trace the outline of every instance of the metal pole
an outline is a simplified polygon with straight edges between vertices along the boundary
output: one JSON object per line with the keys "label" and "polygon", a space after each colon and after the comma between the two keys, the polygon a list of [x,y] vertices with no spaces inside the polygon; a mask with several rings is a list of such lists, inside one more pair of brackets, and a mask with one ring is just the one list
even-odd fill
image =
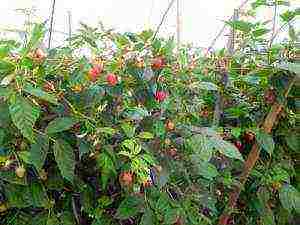
{"label": "metal pole", "polygon": [[[235,43],[235,30],[233,27],[230,32],[230,34],[227,44],[227,48],[230,55],[232,55],[234,53]],[[238,9],[234,9],[234,12],[232,21],[237,21],[239,18],[239,11]]]}
{"label": "metal pole", "polygon": [[52,8],[51,12],[50,21],[49,38],[48,43],[48,48],[49,50],[51,46],[52,36],[53,29],[54,19],[55,8],[56,0],[53,0],[52,4]]}
{"label": "metal pole", "polygon": [[71,11],[68,11],[68,29],[69,43],[71,43],[71,39],[70,41],[72,34],[72,16]]}
{"label": "metal pole", "polygon": [[177,0],[177,47],[179,51],[181,40],[181,13],[180,0]]}
{"label": "metal pole", "polygon": [[[227,25],[225,23],[222,28],[213,40],[209,46],[208,49],[207,53],[204,55],[207,55],[209,51],[213,48],[219,37],[221,36],[225,29]],[[241,10],[249,1],[250,0],[245,0],[238,8],[238,10]],[[231,17],[230,20],[234,18],[232,17]]]}
{"label": "metal pole", "polygon": [[[214,112],[213,125],[217,127],[218,127],[221,119],[221,115],[223,111],[224,105],[224,97],[223,97],[221,92],[217,92],[216,95],[216,100]],[[231,31],[227,44],[227,48],[230,56],[232,56],[234,52],[235,35],[235,31],[233,27],[231,30]],[[225,90],[228,84],[228,72],[226,68],[227,65],[224,65],[225,69],[225,71],[222,71],[220,75],[222,76],[222,81],[223,87]],[[232,17],[232,21],[235,21],[239,19],[239,10],[237,9],[235,9]]]}
{"label": "metal pole", "polygon": [[154,40],[159,32],[160,29],[164,22],[166,18],[168,13],[172,6],[175,1],[176,0],[171,0],[169,4],[168,3],[168,7],[164,13],[162,18],[158,26],[157,27],[157,28],[152,39],[153,40]]}
{"label": "metal pole", "polygon": [[276,1],[274,3],[274,12],[272,22],[272,31],[269,43],[269,48],[271,48],[274,40],[275,39],[276,25],[277,25],[276,23],[277,13],[278,7]]}

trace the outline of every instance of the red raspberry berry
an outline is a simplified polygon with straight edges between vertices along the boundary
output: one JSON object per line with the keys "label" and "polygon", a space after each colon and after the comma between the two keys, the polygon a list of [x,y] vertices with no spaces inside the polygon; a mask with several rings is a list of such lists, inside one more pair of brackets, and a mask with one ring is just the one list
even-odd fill
{"label": "red raspberry berry", "polygon": [[101,73],[103,69],[100,65],[96,65],[94,66],[90,69],[88,73],[89,77],[89,79],[93,82],[95,82],[97,80]]}
{"label": "red raspberry berry", "polygon": [[152,61],[152,68],[158,70],[163,69],[165,66],[165,59],[162,57],[156,57],[158,58],[154,58]]}
{"label": "red raspberry berry", "polygon": [[156,91],[155,96],[154,96],[156,100],[156,101],[161,102],[162,102],[166,99],[167,95],[166,92],[162,91]]}
{"label": "red raspberry berry", "polygon": [[175,125],[172,121],[168,120],[165,125],[166,129],[169,131],[171,131],[175,129]]}
{"label": "red raspberry berry", "polygon": [[52,82],[48,82],[48,80],[43,86],[43,90],[47,92],[50,92],[55,91],[55,87],[53,83]]}
{"label": "red raspberry berry", "polygon": [[130,186],[133,182],[133,176],[132,172],[125,171],[127,172],[122,172],[119,176],[119,180],[122,185],[126,186]]}
{"label": "red raspberry berry", "polygon": [[107,75],[106,79],[109,85],[111,86],[115,86],[118,82],[118,78],[115,74],[111,73]]}
{"label": "red raspberry berry", "polygon": [[42,49],[39,48],[35,50],[35,55],[36,59],[40,60],[44,60],[45,59],[47,55],[46,54]]}
{"label": "red raspberry berry", "polygon": [[239,149],[237,150],[242,151],[243,149],[243,144],[239,141],[237,141],[233,144]]}
{"label": "red raspberry berry", "polygon": [[270,105],[275,103],[276,99],[276,94],[274,90],[272,89],[270,89],[266,91],[264,95],[264,99],[266,103]]}
{"label": "red raspberry berry", "polygon": [[244,136],[244,138],[247,143],[251,143],[255,138],[255,134],[251,132],[246,132]]}

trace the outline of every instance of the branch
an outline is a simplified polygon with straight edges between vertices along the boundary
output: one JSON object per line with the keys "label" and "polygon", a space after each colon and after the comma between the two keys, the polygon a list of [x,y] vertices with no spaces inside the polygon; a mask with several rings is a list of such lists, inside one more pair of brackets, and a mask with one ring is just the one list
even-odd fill
{"label": "branch", "polygon": [[[250,173],[259,157],[260,152],[260,148],[258,144],[256,142],[252,147],[252,148],[245,163],[243,172],[242,173],[239,181],[240,185],[239,186],[235,186],[229,196],[229,199],[228,206],[220,217],[219,220],[219,225],[227,225],[227,221],[229,220],[230,216],[236,205],[236,203],[243,188],[250,174]],[[279,114],[283,108],[283,104],[277,103],[275,103],[266,117],[261,128],[267,133],[270,133],[277,119]],[[285,95],[283,96],[287,97],[290,90],[294,84],[296,80],[296,75],[289,83],[285,91]]]}

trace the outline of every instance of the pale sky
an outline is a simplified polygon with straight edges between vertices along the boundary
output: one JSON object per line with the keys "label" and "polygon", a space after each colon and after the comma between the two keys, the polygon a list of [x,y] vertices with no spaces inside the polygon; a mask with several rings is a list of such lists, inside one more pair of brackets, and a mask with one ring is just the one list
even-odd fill
{"label": "pale sky", "polygon": [[[74,0],[57,0],[55,15],[55,24],[54,29],[59,31],[68,32],[67,14],[68,10],[72,12],[72,21],[73,31],[77,28],[80,20],[90,25],[96,25],[100,19],[107,28],[114,28],[119,31],[140,31],[146,28],[155,28],[159,22],[170,0]],[[195,43],[200,46],[207,47],[223,25],[223,21],[229,18],[232,14],[234,8],[240,5],[242,0],[181,0],[182,10],[182,41]],[[21,28],[25,17],[13,10],[17,8],[29,8],[33,7],[37,8],[36,15],[42,20],[49,18],[52,0],[1,0],[0,9],[0,29],[7,27]],[[161,35],[174,35],[176,30],[176,3],[168,15],[167,20],[161,30]],[[57,33],[54,39],[59,40],[64,37]],[[225,38],[221,38],[217,45],[223,45]],[[293,0],[293,4],[299,6],[300,0]],[[267,13],[267,16],[272,15]]]}

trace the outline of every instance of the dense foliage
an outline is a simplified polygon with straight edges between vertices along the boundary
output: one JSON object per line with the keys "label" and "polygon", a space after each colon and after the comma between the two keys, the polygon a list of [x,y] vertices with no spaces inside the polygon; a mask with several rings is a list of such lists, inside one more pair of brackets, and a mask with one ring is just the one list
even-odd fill
{"label": "dense foliage", "polygon": [[[238,178],[252,146],[256,143],[263,150],[240,196],[237,206],[228,224],[292,224],[300,214],[299,169],[296,164],[299,153],[299,129],[296,125],[299,118],[299,101],[296,97],[299,74],[299,64],[294,60],[297,53],[297,33],[291,25],[289,41],[264,47],[269,33],[265,23],[248,22],[240,20],[227,24],[235,29],[239,37],[236,41],[236,50],[232,56],[225,49],[205,56],[199,49],[188,46],[182,47],[176,53],[173,39],[153,38],[153,31],[122,34],[83,25],[81,30],[64,46],[45,51],[40,48],[45,32],[44,24],[35,25],[26,43],[21,44],[11,40],[1,40],[0,45],[0,211],[0,224],[10,225],[91,224],[136,224],[145,225],[216,224],[221,213],[226,208],[229,191],[238,184]],[[259,128],[261,124],[275,102],[285,105],[270,135]],[[281,15],[282,23],[288,23],[296,17],[298,11],[288,11]],[[286,99],[285,91],[293,80],[295,85],[290,88]]]}

